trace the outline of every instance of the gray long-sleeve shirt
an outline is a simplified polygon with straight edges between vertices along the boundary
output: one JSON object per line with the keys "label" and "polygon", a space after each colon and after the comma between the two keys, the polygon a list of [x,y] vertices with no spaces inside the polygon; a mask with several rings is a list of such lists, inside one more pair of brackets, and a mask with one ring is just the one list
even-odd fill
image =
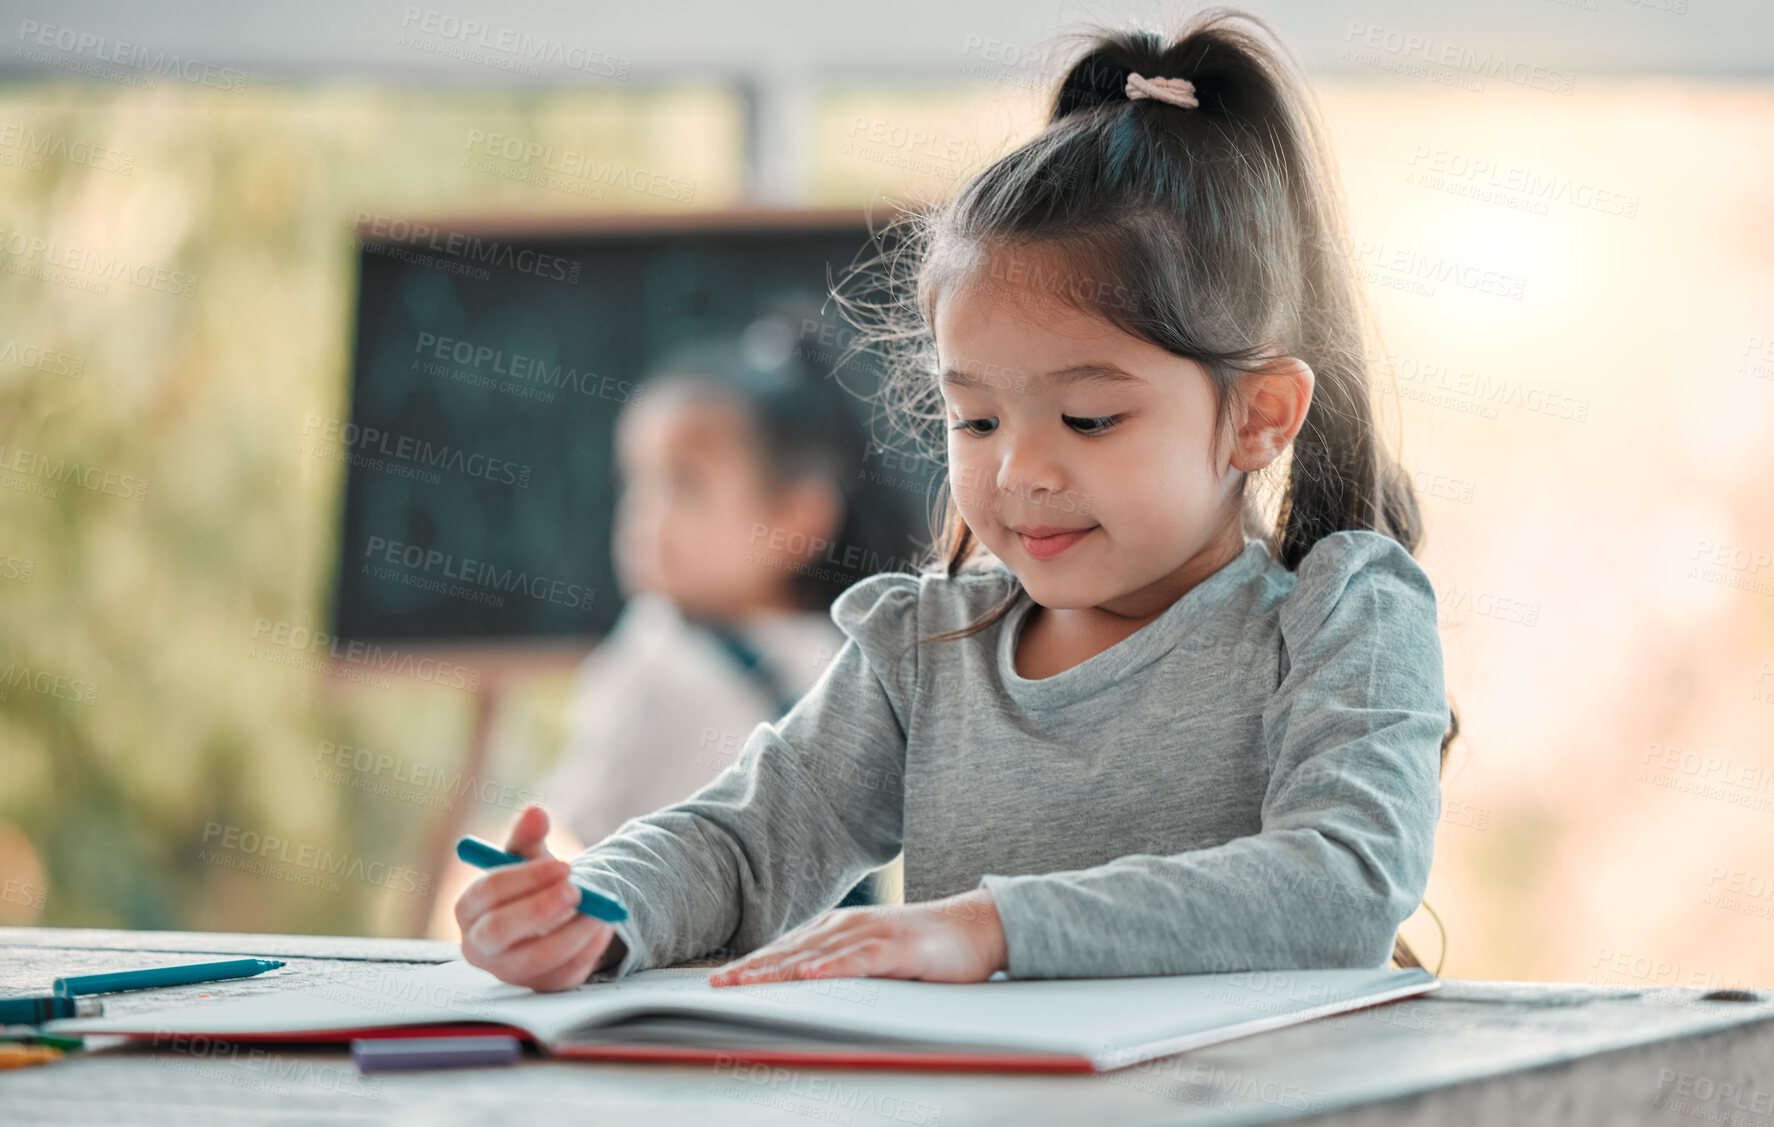
{"label": "gray long-sleeve shirt", "polygon": [[613,976],[703,956],[746,953],[832,907],[862,876],[904,852],[905,902],[931,900],[982,886],[991,890],[1006,937],[1010,978],[1112,976],[1384,964],[1399,924],[1418,906],[1427,880],[1440,808],[1438,746],[1449,719],[1433,586],[1403,546],[1375,531],[1340,531],[1318,541],[1291,574],[1257,541],[1133,634],[1068,670],[1032,681],[1014,671],[1014,641],[1032,603],[1025,591],[1002,621],[966,639],[910,645],[914,639],[965,625],[1009,595],[1014,578],[1001,564],[959,575],[884,573],[854,583],[831,608],[847,640],[819,680],[786,717],[753,730],[735,763],[688,799],[627,823],[573,860],[574,872],[630,909],[616,930],[629,949]]}

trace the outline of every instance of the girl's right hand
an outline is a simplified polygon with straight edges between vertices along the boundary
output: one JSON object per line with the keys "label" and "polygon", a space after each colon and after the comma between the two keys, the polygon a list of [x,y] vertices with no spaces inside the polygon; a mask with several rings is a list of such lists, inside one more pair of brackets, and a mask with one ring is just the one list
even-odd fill
{"label": "girl's right hand", "polygon": [[627,949],[607,922],[579,913],[580,890],[568,880],[570,865],[552,856],[544,843],[548,830],[548,817],[541,807],[532,805],[522,811],[506,843],[506,849],[528,859],[522,863],[502,866],[485,873],[467,887],[454,904],[464,960],[505,982],[542,991],[569,989],[583,984],[592,973],[618,963]]}

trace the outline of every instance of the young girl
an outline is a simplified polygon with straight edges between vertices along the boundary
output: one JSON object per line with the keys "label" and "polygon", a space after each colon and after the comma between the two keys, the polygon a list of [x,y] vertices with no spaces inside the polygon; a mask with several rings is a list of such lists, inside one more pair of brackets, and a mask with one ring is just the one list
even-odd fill
{"label": "young girl", "polygon": [[[1169,43],[1146,33],[1104,33],[1063,78],[1044,132],[988,168],[914,231],[916,333],[885,325],[871,340],[906,365],[895,399],[905,418],[944,421],[950,488],[936,566],[859,581],[831,609],[847,640],[820,681],[784,719],[753,731],[737,763],[689,799],[637,820],[568,864],[540,849],[548,820],[538,807],[521,814],[509,845],[534,860],[483,875],[457,902],[465,959],[507,981],[546,990],[711,955],[735,959],[710,975],[715,985],[827,976],[885,976],[947,981],[1383,965],[1426,886],[1439,811],[1438,766],[1452,736],[1432,586],[1412,555],[1421,533],[1412,490],[1375,435],[1354,279],[1339,259],[1341,213],[1306,89],[1255,18],[1211,9]],[[904,905],[832,910],[845,888],[904,849]],[[569,871],[627,905],[630,918],[613,926],[575,914]],[[1284,471],[1275,528],[1267,529],[1246,486]]]}

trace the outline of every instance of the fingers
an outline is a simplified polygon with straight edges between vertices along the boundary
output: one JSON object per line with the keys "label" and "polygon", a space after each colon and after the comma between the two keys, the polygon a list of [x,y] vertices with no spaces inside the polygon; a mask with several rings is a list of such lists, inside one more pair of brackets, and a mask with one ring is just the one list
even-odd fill
{"label": "fingers", "polygon": [[489,971],[503,981],[538,990],[558,990],[580,985],[586,980],[615,935],[608,924],[588,916],[576,915],[574,919],[548,933],[517,944],[496,954],[489,954],[469,944],[464,944],[464,954],[470,964]]}
{"label": "fingers", "polygon": [[573,888],[568,879],[571,867],[563,860],[551,858],[504,866],[486,873],[467,886],[456,902],[456,919],[465,937],[473,924],[490,911],[547,887],[560,886],[554,894],[565,901],[566,889]]}
{"label": "fingers", "polygon": [[521,812],[508,837],[505,848],[528,860],[495,868],[470,884],[454,904],[464,959],[506,982],[539,990],[561,990],[585,983],[614,939],[614,930],[605,922],[579,912],[580,889],[569,880],[570,866],[550,853],[545,843],[549,830],[547,814],[540,806],[530,805]]}
{"label": "fingers", "polygon": [[854,950],[861,945],[839,941],[823,943],[782,955],[766,965],[756,975],[748,977],[746,981],[785,981],[832,976],[824,968],[827,962],[839,954]]}
{"label": "fingers", "polygon": [[585,983],[615,939],[614,929],[592,917],[581,916],[588,924],[599,925],[590,929],[593,933],[591,939],[575,956],[571,956],[563,966],[548,973],[529,985],[534,989],[544,991],[570,989]]}
{"label": "fingers", "polygon": [[474,917],[463,933],[464,946],[472,945],[484,955],[494,956],[517,944],[558,929],[578,915],[579,890],[564,878],[543,884],[524,894],[498,903]]}
{"label": "fingers", "polygon": [[711,985],[720,986],[786,981],[804,977],[818,977],[804,972],[810,963],[825,958],[833,952],[834,948],[822,943],[806,949],[771,952],[758,951],[737,963],[722,968],[710,978]]}
{"label": "fingers", "polygon": [[526,858],[552,857],[545,844],[549,829],[549,820],[545,811],[541,806],[532,804],[522,810],[507,840],[506,849]]}
{"label": "fingers", "polygon": [[863,940],[849,946],[818,954],[801,963],[784,966],[784,974],[797,978],[864,977],[873,976],[892,977],[899,974],[898,947],[891,941],[877,937]]}
{"label": "fingers", "polygon": [[[590,966],[607,944],[611,930],[608,924],[589,916],[580,915],[553,931],[510,948],[499,957],[499,976],[504,980],[540,990],[555,990],[582,984],[590,972]],[[581,963],[586,965],[575,980],[572,976]]]}
{"label": "fingers", "polygon": [[710,984],[716,986],[787,980],[802,977],[827,977],[854,972],[838,971],[821,964],[835,955],[847,954],[863,943],[880,941],[879,919],[873,914],[840,910],[826,915],[719,969],[710,976]]}

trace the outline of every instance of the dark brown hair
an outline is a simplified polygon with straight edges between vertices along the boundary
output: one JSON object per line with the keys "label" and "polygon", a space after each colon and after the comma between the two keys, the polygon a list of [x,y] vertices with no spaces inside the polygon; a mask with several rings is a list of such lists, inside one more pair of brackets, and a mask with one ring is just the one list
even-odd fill
{"label": "dark brown hair", "polygon": [[[981,264],[1014,259],[1025,284],[1013,288],[1094,312],[1129,334],[1200,364],[1210,376],[1219,408],[1215,442],[1237,405],[1238,377],[1281,355],[1300,358],[1316,377],[1309,412],[1287,455],[1239,482],[1242,524],[1291,572],[1321,538],[1341,530],[1373,530],[1393,538],[1415,555],[1423,534],[1416,495],[1401,465],[1381,444],[1370,396],[1366,308],[1348,258],[1341,195],[1310,90],[1270,26],[1249,13],[1215,6],[1196,13],[1169,41],[1152,32],[1091,29],[1083,52],[1059,82],[1045,129],[980,172],[945,206],[903,211],[878,236],[884,249],[848,278],[863,288],[833,295],[860,332],[850,351],[871,351],[886,364],[879,396],[894,426],[940,459],[944,406],[934,376],[933,310],[945,287],[982,285]],[[931,515],[934,536],[921,567],[952,577],[978,563],[983,547],[963,520],[944,479]],[[1128,74],[1189,80],[1199,104],[1194,109],[1125,95]],[[971,624],[917,641],[944,641],[969,636],[1003,619],[1023,592],[1016,582],[1008,598]],[[1246,487],[1252,477],[1278,500],[1272,530]],[[1441,741],[1442,769],[1460,725],[1450,700],[1450,723]]]}

